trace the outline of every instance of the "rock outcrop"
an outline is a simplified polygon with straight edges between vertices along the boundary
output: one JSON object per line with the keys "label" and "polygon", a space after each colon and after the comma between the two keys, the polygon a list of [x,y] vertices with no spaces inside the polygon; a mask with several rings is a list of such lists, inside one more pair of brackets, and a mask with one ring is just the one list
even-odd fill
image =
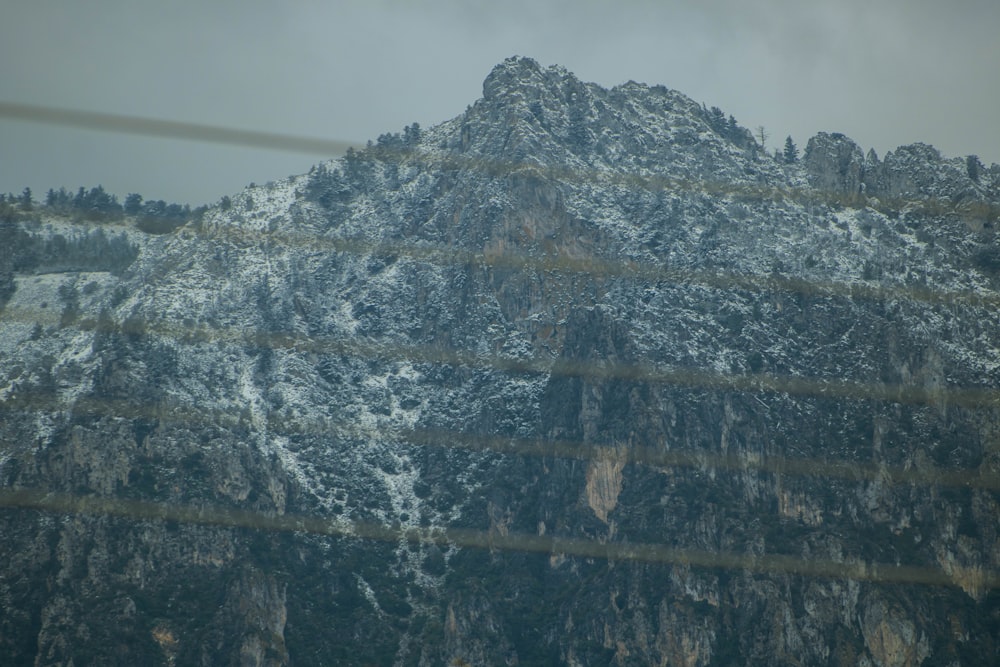
{"label": "rock outcrop", "polygon": [[858,195],[862,193],[865,182],[867,162],[861,148],[843,134],[835,133],[830,134],[821,132],[808,141],[802,160],[803,165],[809,174],[812,185],[819,190],[840,195]]}

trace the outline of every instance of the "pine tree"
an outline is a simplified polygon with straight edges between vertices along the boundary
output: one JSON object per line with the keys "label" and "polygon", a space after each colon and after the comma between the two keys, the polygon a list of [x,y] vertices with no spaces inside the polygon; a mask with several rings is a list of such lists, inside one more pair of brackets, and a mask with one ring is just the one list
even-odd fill
{"label": "pine tree", "polygon": [[72,204],[70,195],[63,186],[57,191],[51,188],[46,195],[46,206],[59,213],[68,213]]}
{"label": "pine tree", "polygon": [[139,215],[142,211],[143,197],[137,193],[130,193],[125,197],[124,208],[124,213],[131,216]]}
{"label": "pine tree", "polygon": [[792,136],[788,136],[785,142],[783,154],[784,161],[789,164],[794,163],[798,161],[798,149],[791,137]]}
{"label": "pine tree", "polygon": [[725,136],[727,128],[726,118],[724,112],[719,107],[713,106],[707,113],[709,125],[719,134]]}
{"label": "pine tree", "polygon": [[967,174],[972,181],[977,182],[983,169],[983,165],[977,155],[969,155],[966,159]]}
{"label": "pine tree", "polygon": [[726,132],[729,138],[732,140],[736,139],[739,134],[739,127],[737,122],[733,115],[729,115],[726,124]]}
{"label": "pine tree", "polygon": [[418,123],[414,122],[411,127],[410,124],[404,128],[403,139],[405,145],[409,147],[418,146],[421,135],[421,129]]}

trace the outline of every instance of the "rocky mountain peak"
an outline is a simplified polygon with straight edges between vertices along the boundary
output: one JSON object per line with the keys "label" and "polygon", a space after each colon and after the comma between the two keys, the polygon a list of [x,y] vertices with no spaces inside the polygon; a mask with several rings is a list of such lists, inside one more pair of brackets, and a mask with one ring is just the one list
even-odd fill
{"label": "rocky mountain peak", "polygon": [[[709,109],[677,91],[630,81],[610,89],[582,81],[559,65],[542,66],[533,58],[514,56],[497,65],[484,80],[482,97],[461,120],[461,150],[470,150],[521,163],[637,173],[650,177],[693,178],[713,181],[782,184],[795,177],[795,169],[780,169],[747,131],[716,107]],[[858,144],[840,132],[819,132],[807,142],[801,164],[806,180],[817,189],[835,196],[897,198],[904,197],[947,197],[953,200],[984,202],[1000,190],[1000,169],[987,169],[974,157],[945,159],[936,148],[921,142],[891,150],[881,162],[872,149],[866,154]]]}
{"label": "rocky mountain peak", "polygon": [[532,58],[512,57],[495,67],[483,84],[483,97],[459,120],[461,131],[460,149],[519,163],[583,170],[637,174],[644,177],[701,178],[742,181],[758,179],[761,169],[778,174],[769,164],[750,165],[760,153],[749,132],[715,108],[710,110],[678,92],[662,87],[629,82],[610,89],[584,82],[560,66],[542,67]]}
{"label": "rocky mountain peak", "polygon": [[556,65],[543,67],[535,60],[529,57],[512,56],[493,68],[483,83],[483,99],[488,102],[499,104],[517,99],[518,95],[530,99],[535,99],[547,93],[551,94],[567,81],[579,84],[579,80],[564,68]]}

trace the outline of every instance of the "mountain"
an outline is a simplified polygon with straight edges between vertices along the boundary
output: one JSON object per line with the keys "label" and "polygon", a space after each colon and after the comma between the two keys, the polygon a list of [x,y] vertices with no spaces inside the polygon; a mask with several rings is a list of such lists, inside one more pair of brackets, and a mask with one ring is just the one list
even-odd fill
{"label": "mountain", "polygon": [[[672,90],[632,82],[607,90],[526,58],[510,58],[488,74],[481,98],[461,115],[430,129],[411,126],[298,177],[246,189],[169,234],[145,234],[124,221],[106,227],[115,262],[67,260],[84,242],[71,224],[44,211],[8,213],[0,274],[9,276],[0,325],[0,657],[6,665],[208,665],[992,665],[1000,661],[1000,254],[995,233],[1000,207],[1000,170],[914,143],[879,158],[840,134],[817,134],[796,163],[771,157],[737,122]],[[45,248],[52,261],[25,260],[25,248]]]}

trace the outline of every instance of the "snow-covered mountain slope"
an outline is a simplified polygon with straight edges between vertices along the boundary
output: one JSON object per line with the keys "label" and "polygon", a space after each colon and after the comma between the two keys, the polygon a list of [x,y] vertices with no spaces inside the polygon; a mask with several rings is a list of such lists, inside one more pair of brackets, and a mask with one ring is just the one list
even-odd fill
{"label": "snow-covered mountain slope", "polygon": [[1000,170],[944,157],[925,145],[903,147],[879,160],[839,134],[817,134],[798,163],[778,162],[733,121],[671,90],[631,83],[607,90],[526,58],[512,58],[493,69],[481,99],[460,116],[428,130],[414,126],[298,177],[245,190],[169,236],[134,236],[138,257],[116,272],[20,274],[0,319],[0,473],[5,509],[0,656],[43,664],[685,664],[991,664],[999,656],[1000,462],[997,208]]}

